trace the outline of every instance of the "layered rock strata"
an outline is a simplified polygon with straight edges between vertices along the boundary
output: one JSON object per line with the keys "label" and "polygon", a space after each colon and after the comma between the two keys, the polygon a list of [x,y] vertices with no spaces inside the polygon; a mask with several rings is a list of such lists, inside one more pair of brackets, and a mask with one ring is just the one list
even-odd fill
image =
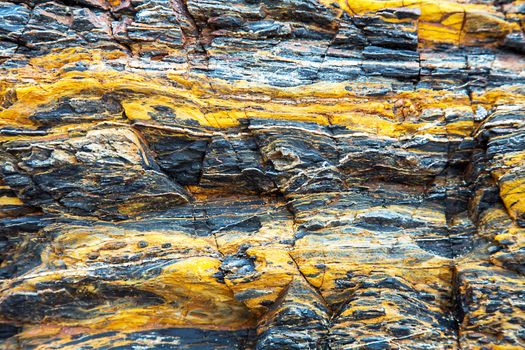
{"label": "layered rock strata", "polygon": [[454,0],[354,0],[219,1],[215,0],[101,0],[49,1],[0,1],[0,347],[6,349],[370,349],[525,349],[525,43],[525,5],[524,1]]}

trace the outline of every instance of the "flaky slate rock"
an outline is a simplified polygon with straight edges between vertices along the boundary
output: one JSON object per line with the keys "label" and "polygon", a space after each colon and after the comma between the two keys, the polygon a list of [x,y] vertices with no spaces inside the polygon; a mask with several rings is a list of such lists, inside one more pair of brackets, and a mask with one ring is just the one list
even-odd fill
{"label": "flaky slate rock", "polygon": [[[18,195],[32,205],[41,207],[47,211],[61,210],[81,215],[93,215],[111,218],[124,218],[138,208],[156,209],[161,205],[177,204],[189,201],[188,195],[182,187],[163,173],[153,161],[146,147],[134,132],[127,128],[110,128],[88,131],[82,136],[48,141],[44,140],[36,145],[28,143],[14,141],[5,145],[4,165],[2,169],[4,180],[11,188],[18,191]],[[123,169],[127,169],[122,173],[118,172]]]}
{"label": "flaky slate rock", "polygon": [[525,259],[525,68],[523,30],[525,11],[522,1],[332,0],[236,1],[208,0],[86,0],[64,1],[0,0],[0,349],[269,349],[325,350],[442,349],[517,350],[525,347],[524,267]]}

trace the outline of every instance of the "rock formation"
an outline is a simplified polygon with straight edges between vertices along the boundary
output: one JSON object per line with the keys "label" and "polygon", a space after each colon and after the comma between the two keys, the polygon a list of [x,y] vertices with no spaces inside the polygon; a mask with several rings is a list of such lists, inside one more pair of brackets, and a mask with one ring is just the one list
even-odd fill
{"label": "rock formation", "polygon": [[0,349],[189,349],[320,350],[444,349],[517,350],[525,346],[525,1],[503,0],[0,0]]}

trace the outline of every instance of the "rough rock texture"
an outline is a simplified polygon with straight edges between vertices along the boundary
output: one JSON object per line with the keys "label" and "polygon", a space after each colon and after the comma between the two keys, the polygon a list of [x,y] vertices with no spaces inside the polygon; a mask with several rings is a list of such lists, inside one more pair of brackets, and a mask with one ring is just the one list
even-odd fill
{"label": "rough rock texture", "polygon": [[0,0],[0,349],[270,349],[318,350],[448,349],[510,350],[525,349],[525,2],[520,0],[282,0]]}

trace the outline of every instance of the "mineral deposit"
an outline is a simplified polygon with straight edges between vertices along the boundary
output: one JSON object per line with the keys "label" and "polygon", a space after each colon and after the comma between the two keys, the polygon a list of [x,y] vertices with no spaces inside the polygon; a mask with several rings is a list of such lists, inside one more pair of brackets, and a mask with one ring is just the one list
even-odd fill
{"label": "mineral deposit", "polygon": [[0,348],[8,350],[120,350],[133,349],[230,350],[389,350],[517,350],[525,348],[525,0],[0,0]]}

